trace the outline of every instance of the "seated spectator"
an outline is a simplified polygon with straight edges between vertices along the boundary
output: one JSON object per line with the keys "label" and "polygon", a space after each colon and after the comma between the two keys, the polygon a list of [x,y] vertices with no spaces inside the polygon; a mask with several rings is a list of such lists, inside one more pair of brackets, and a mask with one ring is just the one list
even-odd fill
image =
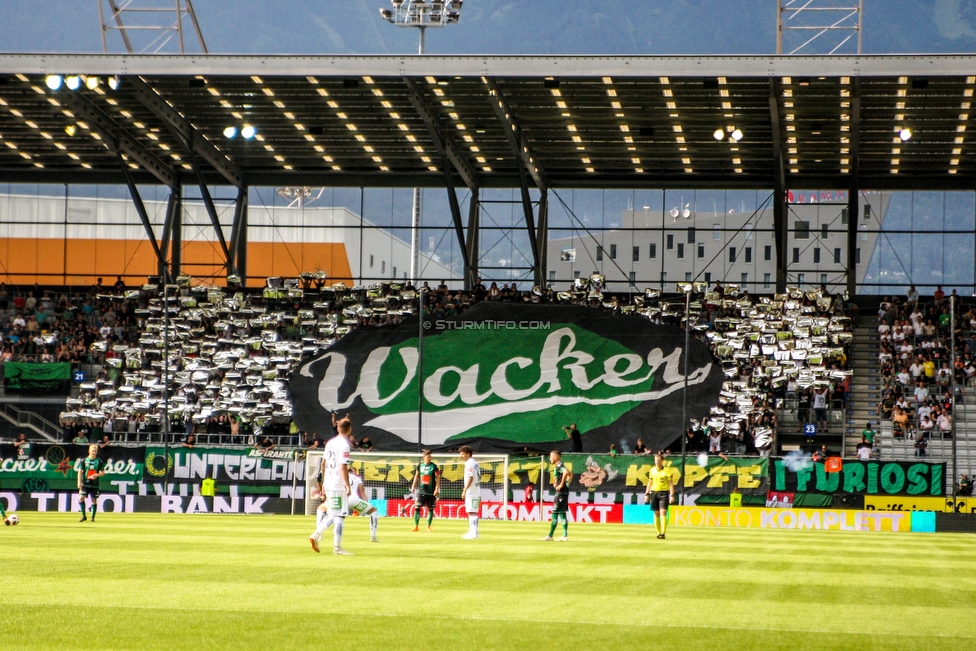
{"label": "seated spectator", "polygon": [[873,451],[872,446],[862,434],[861,438],[856,447],[856,455],[859,460],[869,460]]}
{"label": "seated spectator", "polygon": [[647,455],[647,450],[645,447],[641,438],[638,438],[634,449],[634,455]]}
{"label": "seated spectator", "polygon": [[368,436],[364,436],[362,440],[360,441],[358,446],[361,451],[370,451],[373,449],[373,445],[371,441]]}
{"label": "seated spectator", "polygon": [[185,437],[181,447],[188,448],[194,448],[196,444],[196,437],[194,434],[190,434]]}
{"label": "seated spectator", "polygon": [[966,474],[962,474],[960,479],[958,489],[958,494],[964,496],[971,496],[973,492],[973,484],[971,479]]}

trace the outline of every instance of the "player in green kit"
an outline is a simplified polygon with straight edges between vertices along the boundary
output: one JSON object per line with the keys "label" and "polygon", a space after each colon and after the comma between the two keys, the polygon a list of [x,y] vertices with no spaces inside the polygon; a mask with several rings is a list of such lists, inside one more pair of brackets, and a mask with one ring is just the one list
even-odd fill
{"label": "player in green kit", "polygon": [[551,524],[548,536],[541,540],[551,542],[559,520],[561,519],[563,536],[557,540],[563,542],[568,541],[568,519],[567,515],[568,507],[569,484],[573,477],[573,473],[561,462],[561,455],[559,451],[554,450],[549,453],[552,466],[552,483],[555,494],[551,518]]}
{"label": "player in green kit", "polygon": [[77,477],[77,483],[80,499],[81,516],[79,523],[87,520],[85,505],[85,501],[89,499],[91,518],[93,523],[97,510],[97,499],[99,495],[99,480],[105,473],[105,462],[97,457],[99,447],[91,444],[88,449],[88,456],[81,461]]}
{"label": "player in green kit", "polygon": [[433,463],[430,450],[423,450],[422,455],[422,461],[416,468],[411,490],[416,496],[414,515],[414,532],[418,531],[421,511],[423,507],[427,507],[427,532],[431,532],[431,527],[437,498],[440,492],[441,472],[437,465]]}
{"label": "player in green kit", "polygon": [[674,482],[669,470],[663,467],[663,456],[659,451],[655,456],[655,466],[651,469],[649,482],[645,492],[645,503],[649,504],[651,509],[655,514],[655,527],[658,532],[657,539],[664,539],[667,527],[667,515],[668,505],[674,502]]}

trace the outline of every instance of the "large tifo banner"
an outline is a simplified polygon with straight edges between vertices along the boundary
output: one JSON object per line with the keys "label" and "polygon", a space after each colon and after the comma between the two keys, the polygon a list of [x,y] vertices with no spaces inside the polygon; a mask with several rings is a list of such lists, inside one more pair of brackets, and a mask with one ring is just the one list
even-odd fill
{"label": "large tifo banner", "polygon": [[685,358],[685,332],[677,327],[652,324],[644,317],[612,315],[579,306],[542,306],[480,303],[458,316],[441,320],[424,316],[422,346],[417,317],[396,326],[354,330],[319,357],[300,366],[290,379],[294,417],[301,430],[331,436],[331,413],[349,414],[357,436],[369,435],[378,449],[416,451],[418,444],[418,395],[423,387],[423,423],[419,443],[438,450],[468,444],[481,451],[547,450],[554,446],[569,450],[564,426],[577,424],[585,451],[606,452],[612,442],[622,451],[632,448],[639,437],[648,448],[659,449],[672,443],[683,432],[682,394],[687,384],[687,415],[701,417],[717,402],[723,375],[704,343],[692,338]]}

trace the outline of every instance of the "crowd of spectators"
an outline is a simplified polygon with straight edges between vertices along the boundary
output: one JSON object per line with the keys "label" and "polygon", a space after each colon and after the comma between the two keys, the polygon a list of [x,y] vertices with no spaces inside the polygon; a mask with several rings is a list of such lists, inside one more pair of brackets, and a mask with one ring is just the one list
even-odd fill
{"label": "crowd of spectators", "polygon": [[[976,305],[961,302],[955,291],[948,297],[939,286],[931,297],[921,297],[913,285],[906,297],[884,297],[879,308],[878,333],[880,344],[879,362],[883,392],[879,407],[879,418],[891,422],[893,438],[914,441],[915,455],[924,456],[928,440],[935,436],[949,438],[953,430],[953,404],[964,399],[965,390],[976,377]],[[952,358],[953,341],[956,354]],[[950,307],[950,298],[956,304]]]}
{"label": "crowd of spectators", "polygon": [[848,368],[849,348],[857,318],[857,308],[846,306],[841,296],[831,296],[825,287],[812,291],[793,288],[782,294],[755,299],[737,286],[716,284],[712,289],[694,297],[697,309],[692,321],[695,331],[704,336],[726,376],[717,406],[687,430],[686,449],[714,454],[770,454],[777,422],[776,408],[796,402],[799,423],[817,422],[821,431],[828,431],[828,409],[832,401],[845,401],[852,373]]}

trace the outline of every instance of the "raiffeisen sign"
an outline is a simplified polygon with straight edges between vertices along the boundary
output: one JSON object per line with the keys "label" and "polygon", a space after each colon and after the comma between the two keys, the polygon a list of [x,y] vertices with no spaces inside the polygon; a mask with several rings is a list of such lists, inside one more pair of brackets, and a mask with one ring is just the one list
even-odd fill
{"label": "raiffeisen sign", "polygon": [[[623,451],[641,437],[647,447],[662,447],[677,439],[683,429],[680,406],[685,385],[684,330],[654,324],[642,317],[611,315],[589,308],[570,306],[535,306],[481,303],[453,319],[426,319],[421,364],[417,319],[389,328],[355,330],[318,358],[301,365],[291,379],[295,418],[302,430],[330,435],[330,412],[350,413],[357,436],[367,435],[383,449],[415,449],[418,441],[418,388],[422,382],[424,399],[421,444],[431,447],[455,447],[467,442],[478,442],[481,450],[510,450],[568,442],[563,427],[575,423],[582,434],[585,450],[605,452],[613,442]],[[691,337],[688,364],[687,417],[701,417],[716,403],[723,376],[704,344]]]}

